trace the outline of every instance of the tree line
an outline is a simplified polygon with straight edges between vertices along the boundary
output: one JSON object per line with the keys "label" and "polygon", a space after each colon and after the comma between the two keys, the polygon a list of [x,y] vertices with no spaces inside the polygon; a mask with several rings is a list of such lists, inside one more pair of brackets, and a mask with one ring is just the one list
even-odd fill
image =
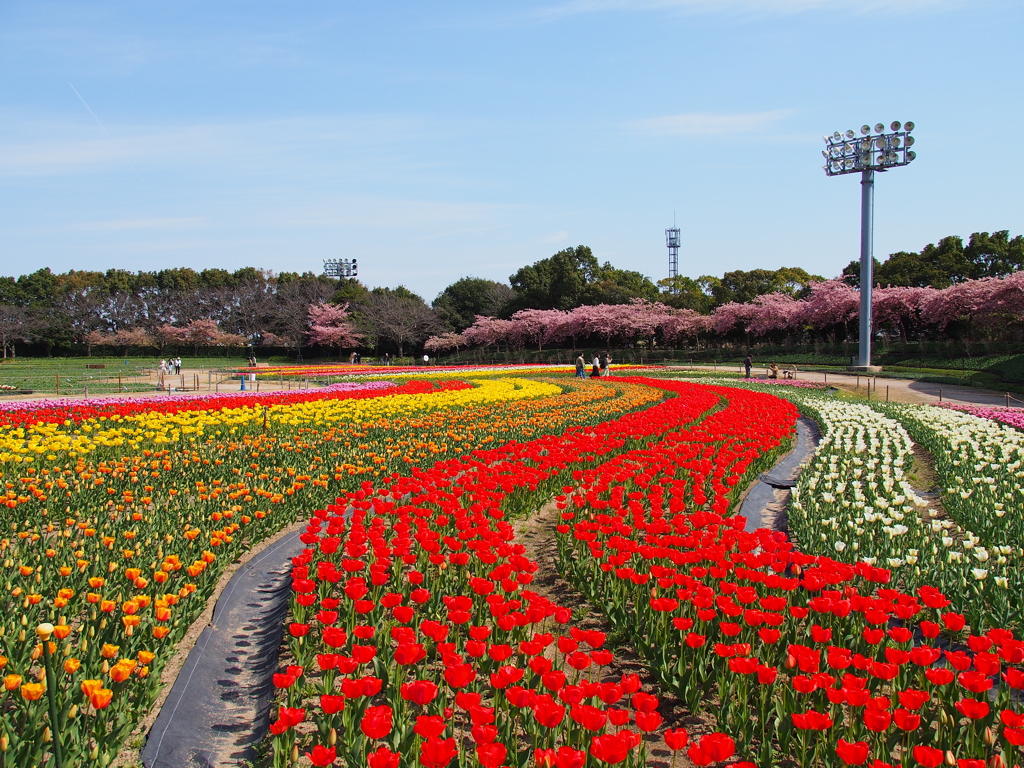
{"label": "tree line", "polygon": [[[5,358],[19,345],[47,354],[99,348],[125,353],[190,347],[196,355],[200,349],[243,347],[280,349],[300,357],[307,347],[369,350],[376,354],[406,354],[433,338],[431,349],[466,343],[455,339],[485,319],[509,323],[529,312],[568,312],[582,308],[644,306],[657,304],[688,317],[703,317],[706,328],[723,322],[710,319],[740,312],[736,307],[807,301],[825,278],[794,267],[730,271],[721,276],[677,277],[656,282],[640,273],[599,262],[589,247],[582,245],[565,249],[517,270],[507,283],[465,276],[443,289],[431,304],[405,287],[369,289],[356,279],[336,279],[312,273],[275,272],[249,267],[236,270],[183,268],[132,272],[125,270],[52,272],[47,268],[17,277],[0,277],[0,347]],[[949,236],[915,253],[897,252],[875,266],[875,283],[896,288],[943,289],[980,280],[1001,278],[1024,269],[1024,238],[1002,231],[973,233],[965,246],[961,237]],[[859,286],[859,264],[851,261],[838,280],[849,289]],[[925,327],[908,317],[901,320],[901,336]],[[599,316],[602,311],[581,309],[581,313]],[[468,336],[483,339],[478,329]]]}

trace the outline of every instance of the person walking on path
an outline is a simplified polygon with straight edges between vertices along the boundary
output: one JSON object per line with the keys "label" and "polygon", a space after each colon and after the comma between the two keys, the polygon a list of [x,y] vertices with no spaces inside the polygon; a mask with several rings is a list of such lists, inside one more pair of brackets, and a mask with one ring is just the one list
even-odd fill
{"label": "person walking on path", "polygon": [[595,353],[592,363],[591,378],[597,378],[600,374],[600,363],[598,355]]}
{"label": "person walking on path", "polygon": [[600,374],[603,378],[608,375],[608,371],[609,359],[608,354],[605,352],[600,355],[599,361],[600,367]]}
{"label": "person walking on path", "polygon": [[585,379],[585,361],[582,351],[577,358],[575,364],[576,378]]}
{"label": "person walking on path", "polygon": [[751,377],[752,361],[752,357],[749,353],[744,360],[743,364],[745,369],[745,378],[749,379]]}

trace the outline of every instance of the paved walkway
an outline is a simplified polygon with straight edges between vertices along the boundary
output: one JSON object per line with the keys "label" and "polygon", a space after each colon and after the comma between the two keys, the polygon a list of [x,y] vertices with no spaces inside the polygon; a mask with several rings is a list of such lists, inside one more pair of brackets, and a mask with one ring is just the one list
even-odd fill
{"label": "paved walkway", "polygon": [[[928,404],[943,402],[978,405],[1024,407],[1024,399],[1017,399],[1011,394],[1007,399],[1007,394],[991,390],[953,385],[942,385],[906,379],[886,378],[835,372],[798,371],[796,375],[797,380],[820,382],[867,395],[869,383],[872,399],[890,400],[897,402]],[[743,370],[741,366],[680,366],[680,370],[714,370],[731,373]],[[755,367],[752,372],[757,376],[759,369]],[[765,378],[762,372],[759,378]]]}

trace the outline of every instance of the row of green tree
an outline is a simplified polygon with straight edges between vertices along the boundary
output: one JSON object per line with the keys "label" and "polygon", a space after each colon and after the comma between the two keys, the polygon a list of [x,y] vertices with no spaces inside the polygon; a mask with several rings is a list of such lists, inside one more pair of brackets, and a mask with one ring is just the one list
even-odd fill
{"label": "row of green tree", "polygon": [[[117,339],[127,348],[131,338],[160,346],[175,338],[173,330],[190,327],[198,321],[213,321],[225,339],[242,338],[247,344],[290,348],[300,354],[309,337],[308,308],[321,303],[347,306],[366,349],[400,355],[417,347],[428,337],[447,331],[460,332],[471,326],[477,316],[506,318],[523,309],[564,310],[590,305],[618,305],[641,299],[707,315],[729,303],[745,304],[762,295],[781,293],[805,299],[812,284],[826,279],[797,267],[729,271],[722,276],[678,277],[654,282],[642,273],[599,262],[588,246],[570,247],[517,270],[506,283],[475,277],[463,277],[445,288],[430,305],[407,287],[369,289],[356,279],[338,280],[311,273],[274,272],[248,267],[238,270],[177,268],[150,272],[111,269],[104,272],[78,271],[56,274],[45,268],[19,277],[0,277],[0,340],[6,352],[9,344],[29,342],[48,352]],[[915,253],[898,252],[875,264],[875,282],[882,286],[944,288],[973,278],[1003,276],[1024,269],[1024,238],[1001,231],[972,233],[967,243],[952,235]],[[859,262],[852,262],[843,271],[842,278],[853,287],[859,285]]]}

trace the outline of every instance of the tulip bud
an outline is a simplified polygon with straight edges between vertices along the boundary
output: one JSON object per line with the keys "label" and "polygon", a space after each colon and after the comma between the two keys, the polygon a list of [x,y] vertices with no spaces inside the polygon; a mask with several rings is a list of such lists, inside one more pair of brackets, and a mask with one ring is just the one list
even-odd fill
{"label": "tulip bud", "polygon": [[786,669],[793,669],[797,664],[797,660],[793,654],[787,654],[784,664]]}
{"label": "tulip bud", "polygon": [[337,733],[336,729],[332,728],[329,734],[328,739],[328,746],[334,746],[337,742]]}
{"label": "tulip bud", "polygon": [[77,704],[74,704],[69,710],[67,715],[68,719],[73,719],[77,716],[79,708]]}
{"label": "tulip bud", "polygon": [[988,764],[989,768],[1006,768],[1006,764],[1001,755],[995,753],[990,759]]}
{"label": "tulip bud", "polygon": [[299,749],[297,744],[294,744],[291,753],[291,760],[293,764],[298,762],[299,756]]}
{"label": "tulip bud", "polygon": [[945,752],[945,756],[944,760],[945,764],[952,767],[956,766],[957,761],[955,756],[952,751],[948,750]]}
{"label": "tulip bud", "polygon": [[92,750],[89,753],[89,759],[92,761],[98,760],[99,752],[98,746],[94,746]]}
{"label": "tulip bud", "polygon": [[10,741],[8,736],[5,734],[0,737],[0,752],[5,752],[8,750]]}
{"label": "tulip bud", "polygon": [[44,729],[41,740],[44,743],[49,743],[52,738],[49,726]]}
{"label": "tulip bud", "polygon": [[986,727],[984,737],[984,743],[989,747],[993,746],[996,742],[996,738],[991,728],[992,727]]}
{"label": "tulip bud", "polygon": [[37,661],[40,657],[42,655],[43,649],[41,644],[36,644],[33,648],[30,654],[31,661]]}

